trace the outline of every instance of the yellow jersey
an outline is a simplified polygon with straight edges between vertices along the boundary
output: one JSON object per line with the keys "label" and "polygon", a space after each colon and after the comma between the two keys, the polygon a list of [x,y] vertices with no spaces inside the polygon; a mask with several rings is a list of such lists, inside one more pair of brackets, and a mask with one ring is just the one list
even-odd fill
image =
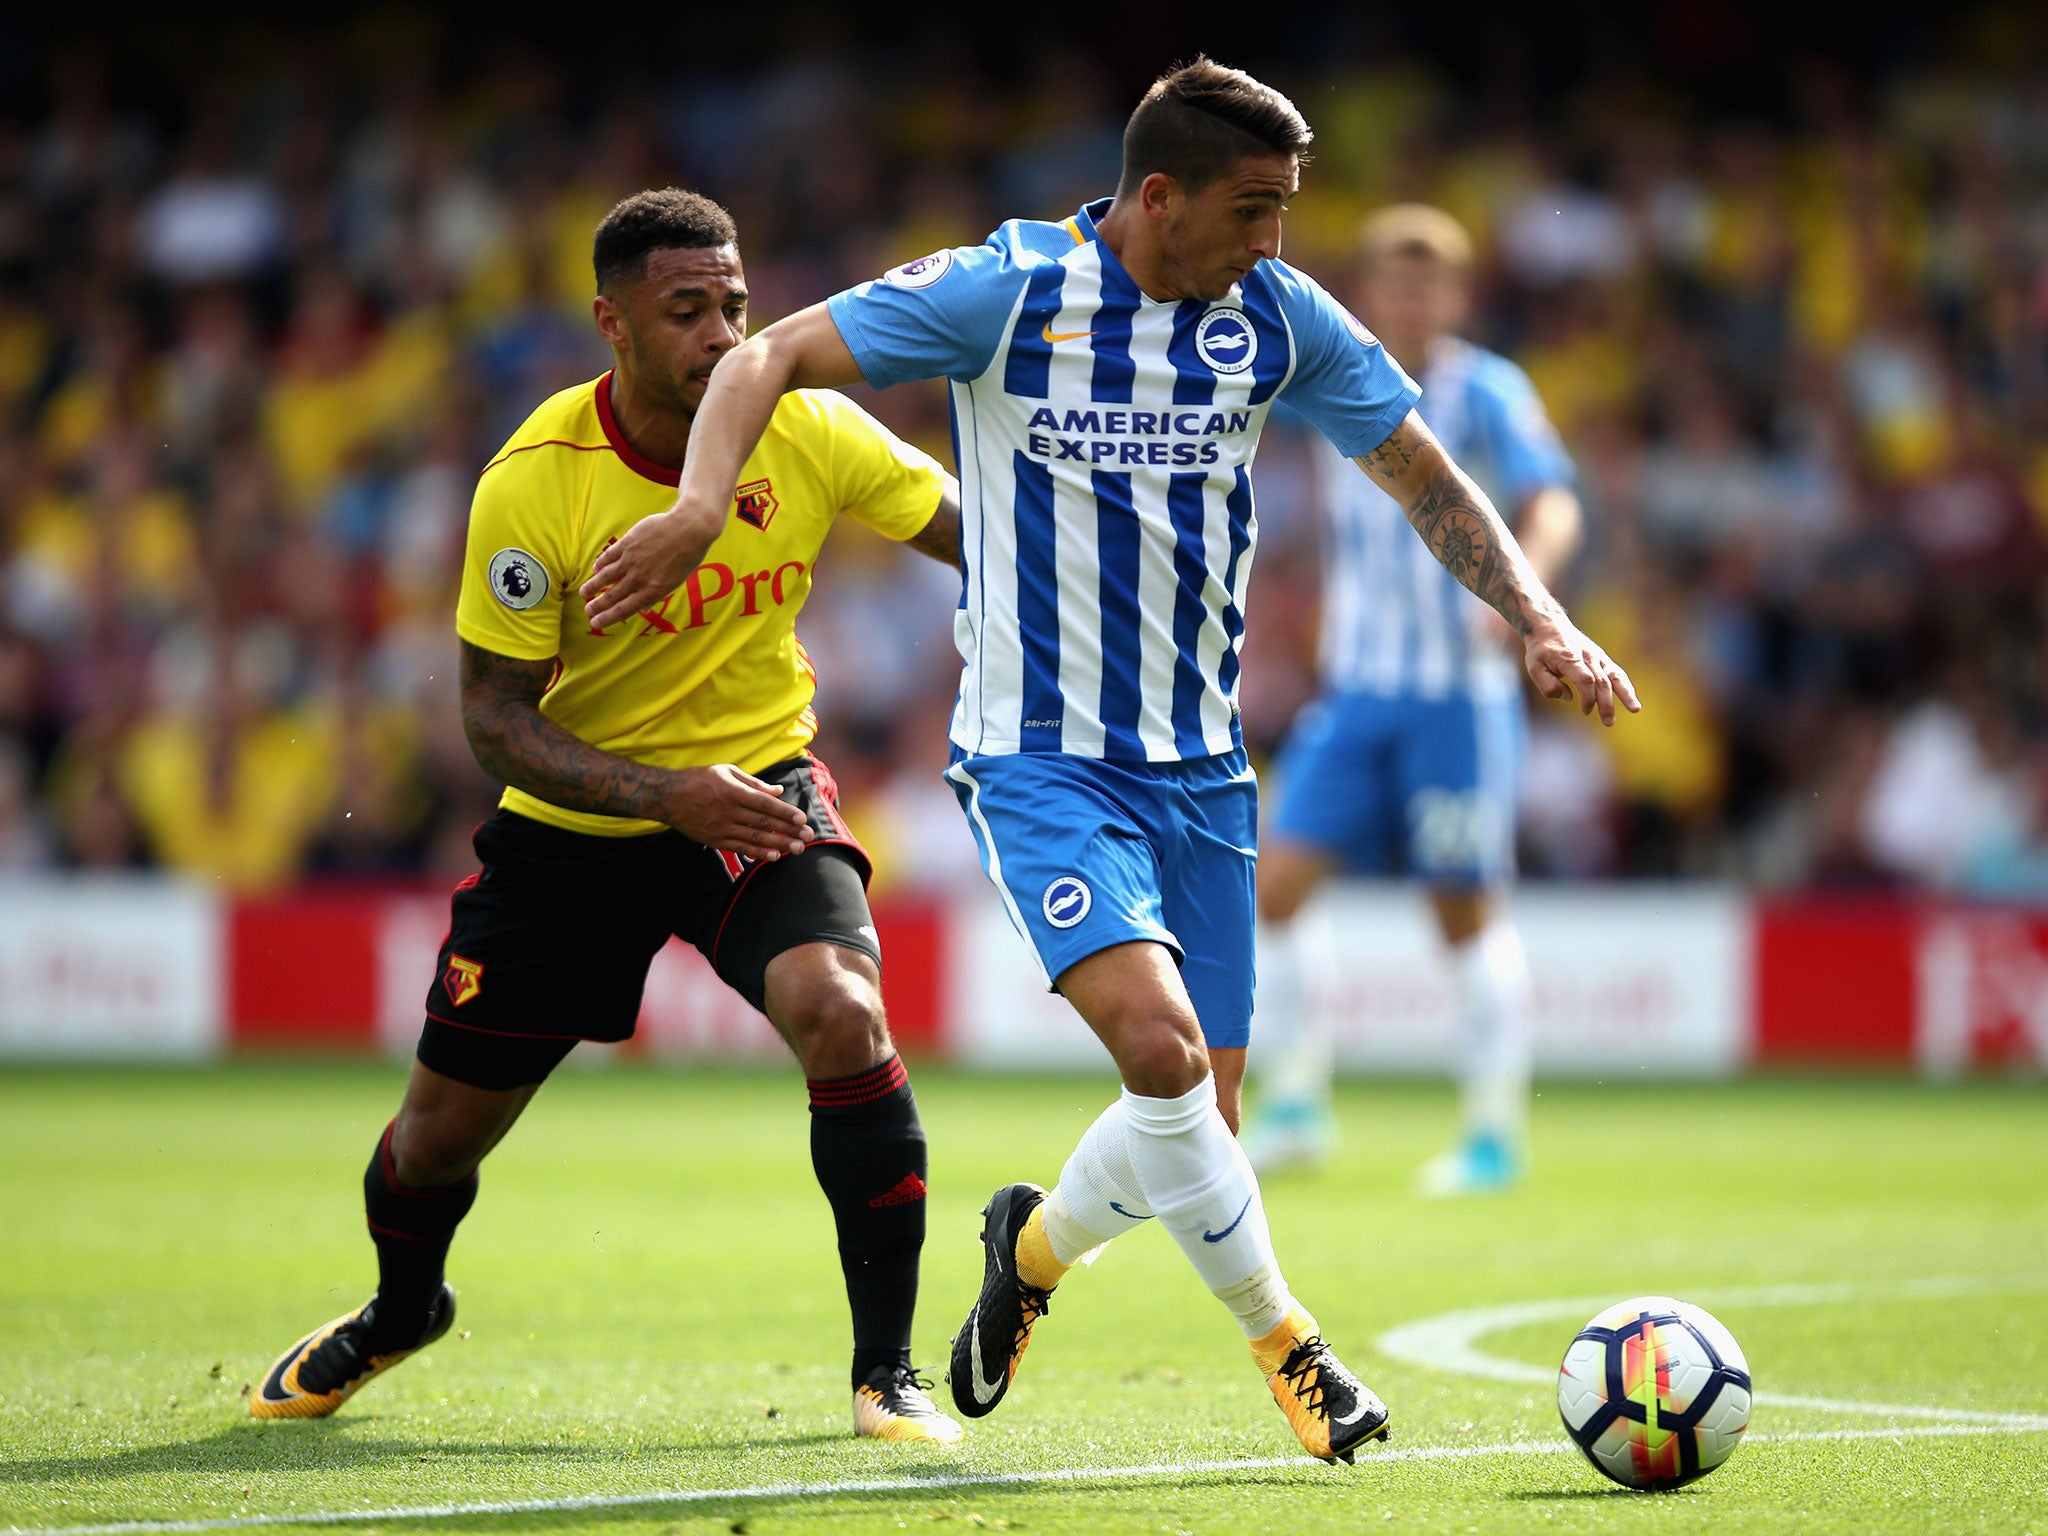
{"label": "yellow jersey", "polygon": [[[540,711],[577,738],[618,756],[665,769],[732,763],[750,772],[803,753],[815,733],[815,672],[793,626],[811,587],[818,551],[841,511],[901,541],[922,530],[940,503],[946,472],[928,454],[899,440],[852,401],[834,391],[802,390],[784,395],[739,480],[728,524],[682,587],[632,620],[593,631],[578,589],[603,549],[639,521],[672,506],[679,474],[639,456],[624,439],[611,415],[610,373],[552,396],[531,415],[480,476],[470,518],[456,628],[464,641],[506,657],[557,663]],[[555,806],[513,786],[500,799],[503,808],[555,826],[602,836],[635,836],[666,830],[661,823],[596,815]]]}

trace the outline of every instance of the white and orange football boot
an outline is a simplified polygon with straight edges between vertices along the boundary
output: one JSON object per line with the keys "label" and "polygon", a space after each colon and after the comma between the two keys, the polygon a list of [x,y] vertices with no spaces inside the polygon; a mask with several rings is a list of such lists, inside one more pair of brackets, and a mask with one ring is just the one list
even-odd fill
{"label": "white and orange football boot", "polygon": [[920,1441],[949,1444],[962,1440],[963,1426],[939,1410],[928,1394],[932,1383],[919,1378],[911,1367],[899,1365],[876,1369],[855,1391],[852,1408],[856,1435],[888,1441]]}

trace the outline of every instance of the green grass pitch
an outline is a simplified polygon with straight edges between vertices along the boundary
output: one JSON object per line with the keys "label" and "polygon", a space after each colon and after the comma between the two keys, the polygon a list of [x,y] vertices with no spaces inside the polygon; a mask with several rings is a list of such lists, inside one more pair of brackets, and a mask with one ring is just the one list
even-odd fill
{"label": "green grass pitch", "polygon": [[[0,1530],[321,1514],[342,1529],[650,1533],[1022,1530],[1028,1532],[2048,1532],[2048,1107],[2038,1086],[1772,1080],[1715,1087],[1547,1086],[1535,1107],[1533,1179],[1510,1197],[1446,1205],[1415,1200],[1408,1180],[1448,1131],[1452,1098],[1439,1086],[1353,1086],[1341,1098],[1348,1152],[1340,1168],[1268,1185],[1275,1237],[1295,1288],[1396,1416],[1392,1445],[1338,1469],[1300,1460],[1236,1333],[1160,1231],[1138,1232],[1062,1287],[1009,1402],[956,1449],[884,1446],[850,1439],[844,1312],[826,1208],[809,1175],[805,1101],[796,1072],[565,1071],[492,1160],[452,1258],[460,1331],[396,1370],[326,1423],[254,1424],[237,1394],[294,1337],[361,1300],[372,1278],[358,1174],[401,1083],[396,1067],[294,1063],[161,1072],[0,1072]],[[1676,1495],[1636,1495],[1608,1486],[1564,1441],[1545,1375],[1594,1303],[1667,1291],[1713,1309],[1745,1345],[1761,1397],[1748,1441],[1726,1467]],[[917,1338],[919,1363],[937,1366],[979,1280],[976,1209],[999,1182],[1054,1178],[1075,1137],[1111,1094],[1110,1079],[983,1080],[929,1069],[916,1074],[933,1149],[931,1225]],[[1510,1308],[1436,1332],[1493,1367],[1491,1377],[1407,1359],[1397,1330],[1460,1310]],[[435,1507],[665,1495],[631,1503],[447,1516]]]}

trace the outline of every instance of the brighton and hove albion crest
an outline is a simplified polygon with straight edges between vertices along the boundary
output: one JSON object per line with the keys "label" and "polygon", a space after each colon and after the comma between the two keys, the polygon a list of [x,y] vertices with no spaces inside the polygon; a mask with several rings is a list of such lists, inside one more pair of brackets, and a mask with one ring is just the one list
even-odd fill
{"label": "brighton and hove albion crest", "polygon": [[1244,310],[1231,306],[1224,306],[1210,309],[1196,326],[1194,345],[1199,358],[1220,375],[1235,375],[1251,367],[1258,350],[1257,334]]}
{"label": "brighton and hove albion crest", "polygon": [[508,546],[492,556],[488,571],[492,594],[501,604],[511,609],[523,611],[532,608],[546,597],[550,584],[546,569],[537,557],[522,549]]}
{"label": "brighton and hove albion crest", "polygon": [[1080,923],[1087,915],[1092,905],[1092,893],[1088,885],[1077,876],[1063,875],[1050,882],[1042,896],[1042,912],[1047,922],[1057,929],[1069,929]]}
{"label": "brighton and hove albion crest", "polygon": [[480,992],[484,965],[451,953],[449,965],[443,979],[445,988],[453,1004],[459,1007],[474,999]]}
{"label": "brighton and hove albion crest", "polygon": [[765,478],[736,487],[735,496],[735,511],[740,520],[757,529],[766,531],[779,505],[769,480]]}

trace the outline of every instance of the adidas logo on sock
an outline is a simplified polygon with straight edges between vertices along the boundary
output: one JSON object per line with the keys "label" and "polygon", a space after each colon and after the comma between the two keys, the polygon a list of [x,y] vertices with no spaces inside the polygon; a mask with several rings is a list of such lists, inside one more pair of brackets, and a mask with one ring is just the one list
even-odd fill
{"label": "adidas logo on sock", "polygon": [[908,1174],[897,1184],[889,1190],[867,1202],[871,1208],[886,1208],[914,1202],[925,1198],[929,1189],[923,1178],[913,1172]]}

